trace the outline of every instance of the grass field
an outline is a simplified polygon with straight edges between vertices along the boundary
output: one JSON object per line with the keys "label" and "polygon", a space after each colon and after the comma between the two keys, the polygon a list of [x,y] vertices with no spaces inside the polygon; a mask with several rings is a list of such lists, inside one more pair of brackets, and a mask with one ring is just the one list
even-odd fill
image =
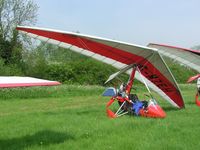
{"label": "grass field", "polygon": [[[108,119],[105,114],[105,105],[109,98],[101,97],[101,93],[104,91],[104,87],[92,86],[71,86],[63,85],[56,87],[40,87],[28,88],[6,89],[0,89],[0,150],[9,149],[15,150],[28,149],[32,150],[37,149],[59,150],[63,149],[68,150],[80,149],[103,150],[132,149],[136,150],[143,149],[182,149],[180,150],[191,149],[197,150],[200,146],[199,138],[200,140],[200,109],[194,103],[195,85],[181,85],[186,106],[186,108],[181,110],[177,110],[154,94],[160,104],[167,113],[167,117],[164,119],[156,119],[137,117],[127,115],[117,119]],[[145,90],[139,85],[137,92],[142,94],[142,99]]]}

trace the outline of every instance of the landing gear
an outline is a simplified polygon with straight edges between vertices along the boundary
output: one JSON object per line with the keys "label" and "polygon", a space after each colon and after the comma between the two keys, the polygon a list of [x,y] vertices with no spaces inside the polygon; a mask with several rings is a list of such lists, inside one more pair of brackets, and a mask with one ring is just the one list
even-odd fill
{"label": "landing gear", "polygon": [[[130,103],[130,100],[124,100],[123,102],[120,100],[111,98],[111,99],[108,103],[106,108],[107,112],[107,116],[110,118],[116,118],[124,115],[127,114],[139,116],[155,118],[165,118],[166,116],[166,114],[158,104],[157,104],[155,100],[144,101],[140,101],[138,100],[132,103]],[[118,110],[114,113],[109,107],[114,101],[118,101],[119,105],[120,106]]]}
{"label": "landing gear", "polygon": [[[127,114],[139,116],[157,118],[165,118],[166,116],[165,112],[162,109],[156,102],[152,95],[151,94],[150,90],[147,85],[145,81],[144,82],[144,83],[146,87],[149,92],[150,97],[149,95],[150,100],[148,101],[145,100],[141,102],[136,94],[130,94],[130,93],[134,79],[136,69],[139,73],[140,72],[137,66],[134,66],[128,82],[127,85],[123,84],[119,87],[121,88],[116,92],[117,90],[113,88],[108,88],[104,93],[103,95],[112,95],[112,97],[108,103],[107,102],[106,108],[107,116],[110,118],[116,118],[124,115]],[[114,112],[110,109],[110,106],[115,102],[113,101],[117,101],[119,105],[118,111]],[[112,89],[112,92],[107,90],[111,90]],[[110,94],[113,93],[115,94]]]}

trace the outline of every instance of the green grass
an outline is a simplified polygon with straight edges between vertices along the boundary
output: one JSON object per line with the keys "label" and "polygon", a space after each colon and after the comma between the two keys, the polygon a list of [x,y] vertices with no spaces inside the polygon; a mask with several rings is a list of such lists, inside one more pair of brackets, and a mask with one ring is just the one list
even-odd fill
{"label": "green grass", "polygon": [[[167,114],[166,119],[156,119],[137,117],[127,115],[117,119],[108,119],[105,114],[105,105],[109,98],[101,97],[101,93],[104,91],[104,87],[92,86],[71,86],[64,85],[56,87],[39,87],[31,88],[1,89],[0,92],[0,150],[9,149],[15,150],[28,149],[32,150],[37,149],[59,150],[62,149],[68,150],[79,149],[93,149],[97,150],[112,149],[157,149],[199,149],[200,129],[200,121],[199,117],[200,113],[200,109],[194,103],[195,85],[181,85],[181,89],[183,90],[183,95],[185,100],[186,108],[178,111],[155,94],[154,94]],[[144,98],[143,94],[147,91],[143,87],[139,86],[137,92],[141,94],[140,98]]]}

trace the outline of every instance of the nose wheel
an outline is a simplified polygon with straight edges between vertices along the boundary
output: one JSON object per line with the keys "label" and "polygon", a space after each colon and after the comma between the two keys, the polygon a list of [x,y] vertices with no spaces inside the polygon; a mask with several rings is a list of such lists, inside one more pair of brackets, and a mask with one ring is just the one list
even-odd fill
{"label": "nose wheel", "polygon": [[200,106],[199,93],[197,92],[195,99],[195,101],[196,105],[200,107]]}

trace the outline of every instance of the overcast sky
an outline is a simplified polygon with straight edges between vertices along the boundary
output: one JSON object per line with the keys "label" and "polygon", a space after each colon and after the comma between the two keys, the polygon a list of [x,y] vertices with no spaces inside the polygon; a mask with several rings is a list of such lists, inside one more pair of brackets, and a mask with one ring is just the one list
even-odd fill
{"label": "overcast sky", "polygon": [[103,37],[122,41],[142,45],[146,45],[151,42],[155,43],[166,44],[188,48],[196,45],[200,45],[200,0],[33,0],[39,5],[38,18],[38,22],[36,26],[41,27],[45,27],[68,31],[78,31],[84,34]]}

